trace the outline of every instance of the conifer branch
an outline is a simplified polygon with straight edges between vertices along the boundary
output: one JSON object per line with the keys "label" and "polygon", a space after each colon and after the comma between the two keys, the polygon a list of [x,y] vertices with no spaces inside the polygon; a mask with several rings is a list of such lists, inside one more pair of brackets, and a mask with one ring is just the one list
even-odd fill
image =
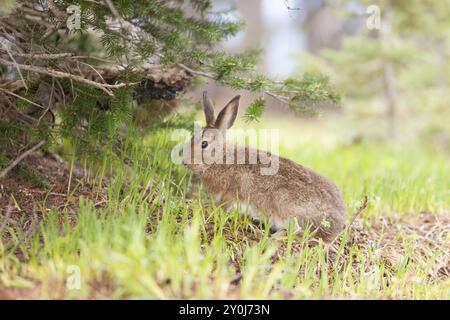
{"label": "conifer branch", "polygon": [[[74,57],[76,56],[72,53],[59,53],[55,54],[43,53],[21,53],[10,51],[11,56],[20,57],[31,59],[53,60],[56,60],[69,57]],[[0,49],[0,53],[7,53],[7,51],[5,50]]]}
{"label": "conifer branch", "polygon": [[[21,127],[22,136],[35,135],[34,141],[48,139],[50,129],[73,141],[87,152],[105,147],[103,141],[116,141],[120,131],[115,129],[134,119],[137,113],[143,110],[149,113],[144,117],[156,120],[154,126],[161,126],[162,115],[148,115],[155,110],[153,103],[160,103],[172,110],[176,99],[191,85],[193,76],[211,79],[224,86],[239,90],[246,90],[263,95],[252,103],[246,112],[247,121],[259,120],[265,109],[265,96],[275,99],[297,112],[316,107],[321,101],[336,103],[338,97],[325,77],[307,76],[279,81],[255,72],[258,56],[257,50],[240,54],[231,54],[213,49],[217,44],[238,33],[243,27],[243,22],[224,18],[220,13],[210,11],[212,2],[208,0],[166,1],[153,0],[131,1],[101,0],[78,1],[80,20],[79,29],[67,30],[64,22],[73,16],[66,13],[66,8],[74,3],[68,0],[30,1],[16,0],[15,9],[0,17],[0,39],[4,39],[8,47],[0,48],[0,72],[14,82],[5,81],[0,91],[0,112],[6,120],[0,119],[0,128],[10,126]],[[45,121],[39,122],[39,128],[26,125],[29,118],[41,119],[47,113],[57,113],[61,121],[58,126],[50,128]],[[69,52],[68,43],[77,51]]]}
{"label": "conifer branch", "polygon": [[25,70],[38,73],[43,74],[57,78],[67,78],[78,82],[87,84],[102,90],[110,96],[114,96],[113,92],[109,89],[115,89],[124,87],[136,84],[137,83],[122,83],[114,84],[100,83],[84,78],[80,76],[52,69],[35,66],[14,63],[0,58],[0,64],[11,66],[16,66],[23,70]]}

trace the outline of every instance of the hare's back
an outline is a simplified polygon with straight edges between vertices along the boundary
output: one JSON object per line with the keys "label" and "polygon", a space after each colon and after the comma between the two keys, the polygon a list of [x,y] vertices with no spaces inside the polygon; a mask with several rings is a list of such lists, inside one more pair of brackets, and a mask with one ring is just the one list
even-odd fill
{"label": "hare's back", "polygon": [[292,197],[301,201],[318,201],[324,204],[331,204],[333,207],[344,208],[341,192],[335,184],[335,183],[310,169],[285,158],[280,158],[279,165],[279,169],[277,174],[279,183],[285,185],[290,192]]}

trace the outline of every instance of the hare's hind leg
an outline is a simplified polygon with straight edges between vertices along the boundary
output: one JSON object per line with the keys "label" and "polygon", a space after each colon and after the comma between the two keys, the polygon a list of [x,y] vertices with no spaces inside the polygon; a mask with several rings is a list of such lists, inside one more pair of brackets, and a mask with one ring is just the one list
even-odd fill
{"label": "hare's hind leg", "polygon": [[261,221],[262,219],[262,213],[254,208],[248,204],[244,202],[240,202],[234,201],[229,206],[227,211],[237,210],[241,212],[243,215],[247,214],[255,220]]}
{"label": "hare's hind leg", "polygon": [[284,221],[280,218],[275,216],[269,216],[268,219],[270,225],[270,229],[273,233],[277,232],[281,230],[285,230],[288,228],[289,222],[290,221]]}
{"label": "hare's hind leg", "polygon": [[[228,211],[236,210],[240,211],[243,215],[247,215],[251,217],[252,221],[260,226],[262,226],[264,223],[263,213],[247,203],[243,202],[234,202],[229,206]],[[283,227],[278,223],[274,223],[270,217],[267,222],[268,222],[271,227],[271,231],[272,233],[277,231]]]}
{"label": "hare's hind leg", "polygon": [[267,222],[270,226],[270,229],[272,233],[282,230],[287,229],[288,223],[290,221],[283,221],[280,217],[272,215],[264,214],[260,210],[256,209],[252,206],[245,202],[239,201],[241,202],[234,201],[227,207],[227,212],[234,210],[240,211],[244,215],[249,215],[253,221],[261,225],[265,222],[263,216],[267,216]]}

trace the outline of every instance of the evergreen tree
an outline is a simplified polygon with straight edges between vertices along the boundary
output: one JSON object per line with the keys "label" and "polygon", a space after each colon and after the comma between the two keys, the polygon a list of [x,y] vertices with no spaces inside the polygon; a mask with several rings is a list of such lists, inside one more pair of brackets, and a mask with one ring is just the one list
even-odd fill
{"label": "evergreen tree", "polygon": [[[253,51],[232,55],[214,49],[215,45],[237,33],[244,25],[243,21],[229,20],[220,12],[213,12],[210,0],[171,1],[149,0],[75,0],[39,0],[29,1],[18,0],[9,2],[0,13],[0,115],[1,144],[27,147],[35,140],[51,142],[62,136],[73,141],[81,149],[95,153],[116,140],[122,126],[139,118],[151,117],[158,122],[161,118],[160,109],[165,115],[174,105],[174,101],[193,84],[193,78],[210,78],[225,86],[263,93],[281,101],[298,111],[324,100],[336,103],[340,97],[332,90],[326,77],[307,75],[299,79],[274,80],[254,71],[259,52]],[[264,100],[258,98],[246,112],[248,120],[258,119],[264,108]]]}
{"label": "evergreen tree", "polygon": [[[316,65],[317,70],[326,70],[330,73],[335,74],[336,84],[348,97],[356,101],[361,101],[367,105],[370,100],[381,96],[384,101],[388,131],[388,136],[394,138],[397,134],[398,110],[400,105],[406,105],[410,106],[417,103],[418,94],[436,86],[438,81],[442,87],[448,87],[448,56],[450,52],[450,21],[448,17],[450,13],[450,1],[429,1],[425,0],[401,1],[385,0],[381,1],[357,0],[342,0],[332,5],[336,13],[348,18],[354,18],[354,13],[348,8],[357,8],[358,12],[362,13],[361,26],[356,34],[344,38],[338,50],[322,50],[319,59],[311,58],[310,63]],[[380,28],[368,28],[372,25],[370,20],[373,16],[366,15],[366,9],[375,4],[380,10]],[[365,24],[369,18],[369,27]],[[371,14],[377,14],[374,10]]]}

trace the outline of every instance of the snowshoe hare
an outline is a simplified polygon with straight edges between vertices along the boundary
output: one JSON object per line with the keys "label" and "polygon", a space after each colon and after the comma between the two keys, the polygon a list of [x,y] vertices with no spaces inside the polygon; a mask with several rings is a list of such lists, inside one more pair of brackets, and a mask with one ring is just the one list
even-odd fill
{"label": "snowshoe hare", "polygon": [[[216,119],[212,104],[205,91],[203,95],[204,112],[206,117],[206,127],[194,135],[190,141],[185,146],[183,152],[183,164],[189,169],[201,175],[201,179],[206,189],[214,198],[218,204],[223,204],[227,209],[236,208],[238,203],[240,208],[255,218],[260,218],[263,212],[274,230],[286,228],[291,219],[296,219],[300,228],[304,228],[308,226],[315,232],[315,236],[321,238],[325,241],[331,241],[343,230],[346,213],[344,204],[340,190],[333,182],[309,169],[290,160],[271,154],[267,152],[233,144],[225,139],[226,132],[233,124],[237,115],[240,96],[235,97],[221,110]],[[263,174],[263,169],[268,167],[267,161],[261,161],[269,159],[278,161],[277,171],[272,174]]]}

